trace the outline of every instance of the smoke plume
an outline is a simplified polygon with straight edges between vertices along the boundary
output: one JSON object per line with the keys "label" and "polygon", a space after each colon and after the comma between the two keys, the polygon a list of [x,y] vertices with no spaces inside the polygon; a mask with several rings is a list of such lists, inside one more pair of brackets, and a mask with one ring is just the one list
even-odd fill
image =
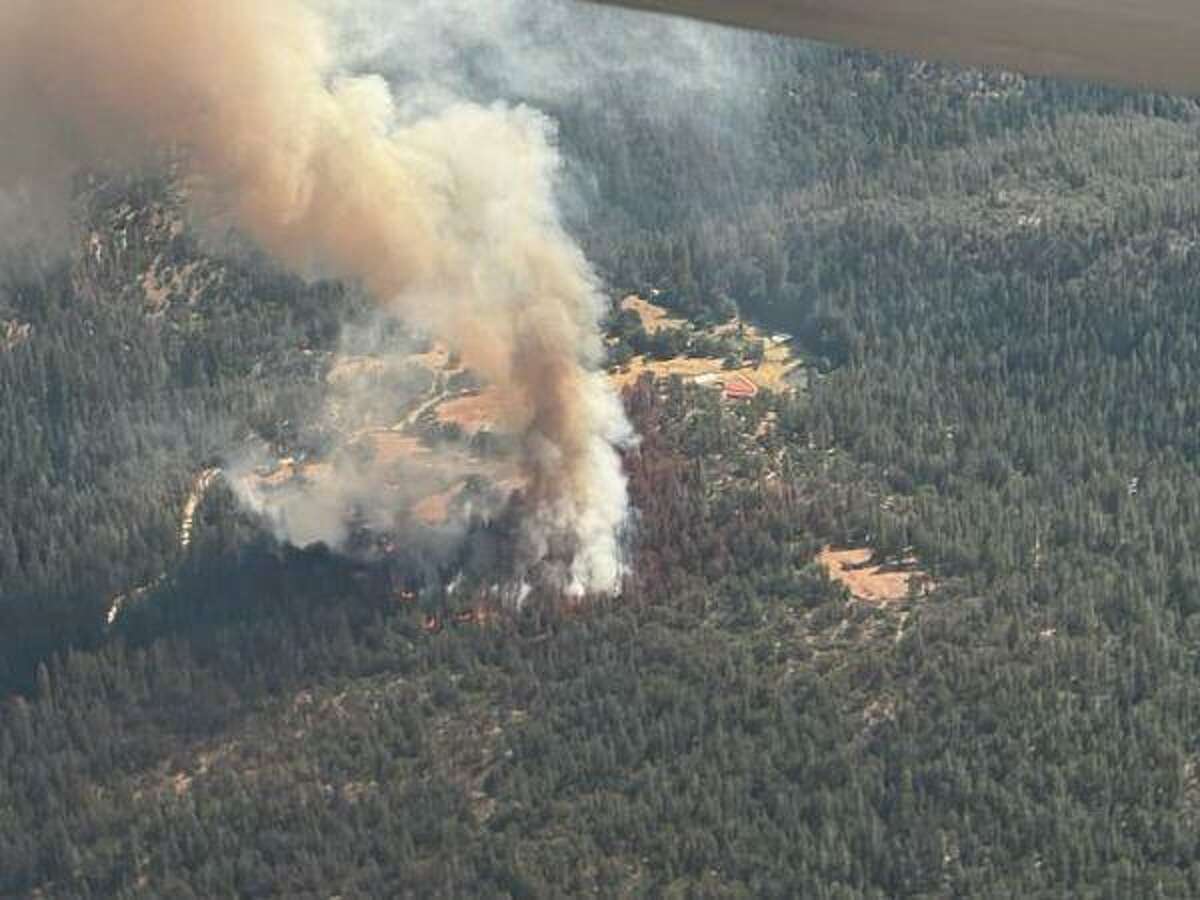
{"label": "smoke plume", "polygon": [[497,97],[518,98],[543,106],[592,102],[616,92],[637,98],[629,107],[650,116],[679,113],[710,118],[728,102],[755,104],[764,39],[673,17],[657,16],[563,0],[407,0],[324,0],[325,8],[334,12],[339,53],[351,66],[424,88],[410,97],[425,101],[441,92],[483,101]]}
{"label": "smoke plume", "polygon": [[559,164],[551,121],[529,108],[452,102],[417,119],[402,114],[387,85],[378,77],[345,74],[321,9],[297,0],[6,0],[0,11],[0,193],[52,195],[81,167],[134,167],[170,151],[186,160],[190,197],[206,215],[225,216],[281,263],[297,271],[356,281],[399,316],[459,350],[465,363],[513,397],[510,427],[521,435],[530,509],[529,541],[540,547],[570,548],[570,589],[611,593],[621,578],[620,532],[626,515],[626,488],[616,448],[630,434],[620,405],[598,370],[603,350],[597,324],[602,305],[591,269],[560,223],[553,199]]}

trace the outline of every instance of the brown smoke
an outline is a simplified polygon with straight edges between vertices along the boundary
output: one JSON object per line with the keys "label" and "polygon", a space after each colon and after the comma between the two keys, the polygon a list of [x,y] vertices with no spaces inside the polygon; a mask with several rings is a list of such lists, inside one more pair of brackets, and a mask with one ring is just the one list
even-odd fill
{"label": "brown smoke", "polygon": [[596,369],[603,350],[596,323],[601,307],[591,269],[559,223],[552,197],[558,164],[550,123],[531,109],[458,104],[433,117],[402,123],[383,80],[342,75],[319,10],[301,0],[4,0],[0,11],[0,190],[47,189],[81,165],[134,166],[168,149],[188,160],[192,196],[203,210],[229,215],[242,230],[288,267],[360,281],[377,299],[460,351],[465,362],[517,399],[514,426],[525,435],[527,473],[536,511],[533,539],[548,544],[566,541],[576,549],[570,579],[574,590],[612,591],[620,579],[619,531],[626,515],[625,484],[614,445],[628,436],[623,412]]}

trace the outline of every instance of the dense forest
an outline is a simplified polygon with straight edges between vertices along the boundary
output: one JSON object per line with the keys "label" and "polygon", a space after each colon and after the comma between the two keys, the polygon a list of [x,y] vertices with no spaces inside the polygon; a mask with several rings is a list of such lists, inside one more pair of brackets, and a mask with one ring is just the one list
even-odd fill
{"label": "dense forest", "polygon": [[[182,218],[170,175],[81,181],[75,247],[66,262],[9,269],[0,300],[0,688],[0,896],[772,896],[1200,896],[1200,432],[1200,324],[1193,288],[1200,270],[1200,105],[1190,100],[943,67],[765,38],[744,39],[757,78],[754,104],[715,99],[712,111],[641,103],[632,87],[615,83],[580,102],[548,107],[572,167],[589,172],[586,208],[571,224],[616,296],[655,287],[664,304],[698,322],[741,315],[793,334],[813,373],[805,392],[734,405],[681,381],[639,382],[624,398],[643,441],[625,456],[638,516],[631,573],[622,596],[579,608],[546,601],[481,624],[396,595],[396,564],[283,546],[218,486],[202,505],[192,546],[178,548],[178,509],[196,472],[247,435],[287,444],[324,384],[322,365],[365,303],[352,288],[289,278],[247,249],[198,238]],[[825,543],[873,547],[881,558],[915,552],[937,587],[884,608],[853,601],[812,561]],[[149,583],[148,597],[109,629],[104,618],[113,595]]]}

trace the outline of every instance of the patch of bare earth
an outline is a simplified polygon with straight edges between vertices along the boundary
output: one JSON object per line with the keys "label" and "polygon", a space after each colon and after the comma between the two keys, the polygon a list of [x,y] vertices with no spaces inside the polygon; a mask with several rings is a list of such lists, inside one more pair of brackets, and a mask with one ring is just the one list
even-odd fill
{"label": "patch of bare earth", "polygon": [[383,429],[369,432],[365,437],[371,447],[377,462],[385,467],[429,456],[431,452],[419,440],[388,429]]}
{"label": "patch of bare earth", "polygon": [[424,367],[434,374],[449,373],[461,370],[461,366],[451,366],[451,354],[447,346],[441,343],[434,343],[431,349],[426,352],[408,357],[408,362]]}
{"label": "patch of bare earth", "polygon": [[28,340],[32,334],[32,325],[14,320],[0,321],[0,350],[11,350]]}
{"label": "patch of bare earth", "polygon": [[745,381],[760,389],[764,388],[779,392],[785,392],[794,389],[786,380],[787,375],[795,368],[795,362],[779,360],[777,351],[768,351],[763,363],[753,366],[744,366],[733,369],[726,368],[723,359],[704,357],[677,357],[667,360],[656,360],[641,356],[634,357],[625,367],[611,375],[611,379],[618,389],[635,383],[646,373],[652,374],[655,378],[664,379],[677,375],[685,380],[716,388],[724,388],[727,383]]}
{"label": "patch of bare earth", "polygon": [[170,265],[160,254],[139,279],[145,300],[145,309],[151,313],[160,313],[176,300],[188,303],[197,303],[205,289],[220,284],[224,278],[224,272],[220,267],[206,264],[200,261],[193,261],[180,266]]}
{"label": "patch of bare earth", "polygon": [[336,358],[326,377],[327,383],[334,385],[349,383],[365,378],[382,376],[387,370],[386,362],[380,358],[367,356],[341,356]]}
{"label": "patch of bare earth", "polygon": [[1194,755],[1185,761],[1182,772],[1183,780],[1183,803],[1187,822],[1193,827],[1200,825],[1200,756]]}
{"label": "patch of bare earth", "polygon": [[449,519],[451,505],[462,489],[465,483],[460,481],[444,491],[427,497],[419,501],[413,506],[412,513],[415,519],[428,526],[438,526],[446,523]]}
{"label": "patch of bare earth", "polygon": [[446,401],[437,407],[437,419],[443,424],[455,424],[466,434],[472,435],[484,430],[495,430],[498,424],[503,418],[505,410],[505,402],[499,390],[490,386],[477,393],[459,397]]}
{"label": "patch of bare earth", "polygon": [[[764,351],[761,363],[726,369],[724,359],[712,357],[678,357],[667,360],[656,360],[637,355],[622,369],[611,374],[610,378],[618,389],[634,384],[646,373],[663,379],[675,376],[719,389],[730,383],[748,382],[753,388],[784,392],[793,389],[787,378],[800,364],[793,356],[788,341],[765,335],[754,327],[736,319],[711,330],[717,335],[739,332],[749,342],[761,342]],[[686,328],[689,324],[684,320],[671,317],[666,309],[639,297],[628,297],[622,303],[622,308],[636,312],[641,319],[644,329],[649,333],[671,328]]]}
{"label": "patch of bare earth", "polygon": [[906,599],[916,592],[922,594],[928,593],[933,586],[929,576],[917,568],[916,560],[911,558],[874,565],[874,552],[870,548],[838,549],[826,546],[816,559],[826,570],[831,578],[843,584],[855,598],[863,602],[881,605]]}
{"label": "patch of bare earth", "polygon": [[632,295],[625,298],[621,304],[622,309],[634,312],[639,316],[644,330],[648,333],[653,334],[662,330],[685,327],[686,323],[683,319],[671,317],[666,309],[636,295]]}

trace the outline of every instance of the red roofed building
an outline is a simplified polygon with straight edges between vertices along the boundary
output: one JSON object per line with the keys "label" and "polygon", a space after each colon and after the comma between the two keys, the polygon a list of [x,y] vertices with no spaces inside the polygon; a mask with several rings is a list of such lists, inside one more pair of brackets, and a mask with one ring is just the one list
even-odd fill
{"label": "red roofed building", "polygon": [[733,374],[724,379],[724,397],[729,400],[746,400],[753,399],[757,394],[759,389],[751,380],[739,374]]}

